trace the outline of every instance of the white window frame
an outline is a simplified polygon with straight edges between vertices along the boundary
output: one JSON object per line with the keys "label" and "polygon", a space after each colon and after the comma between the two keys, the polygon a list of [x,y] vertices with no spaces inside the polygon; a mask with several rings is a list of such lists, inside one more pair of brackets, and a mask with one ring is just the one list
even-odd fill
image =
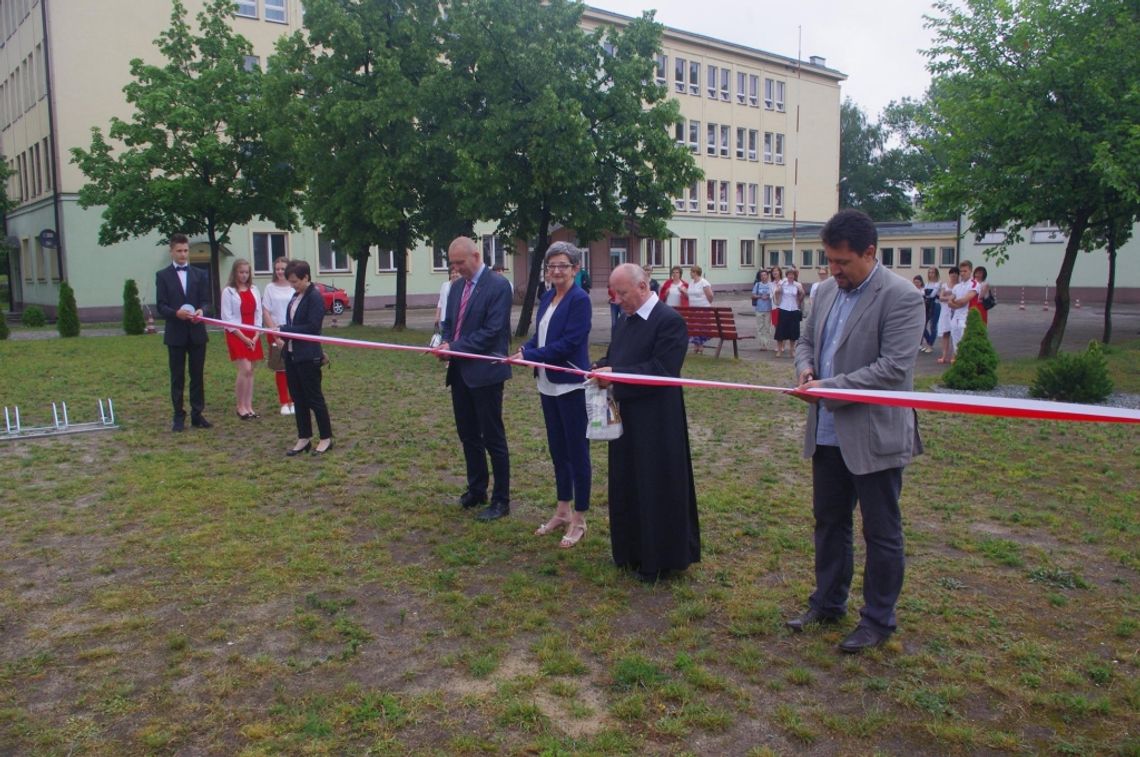
{"label": "white window frame", "polygon": [[895,264],[894,251],[894,247],[881,247],[879,250],[879,258],[882,265],[889,268],[893,268]]}
{"label": "white window frame", "polygon": [[[338,274],[351,272],[351,259],[346,250],[338,249],[334,239],[324,234],[318,234],[317,245],[317,274]],[[330,265],[325,266],[324,251],[326,247],[331,254]]]}
{"label": "white window frame", "polygon": [[663,86],[667,84],[668,56],[664,54],[657,54],[655,61],[655,79],[656,83]]}
{"label": "white window frame", "polygon": [[759,107],[759,92],[760,86],[759,82],[760,78],[759,75],[749,75],[749,105],[752,107]]}
{"label": "white window frame", "polygon": [[773,148],[774,132],[764,132],[763,141],[763,162],[771,164],[773,161]]}
{"label": "white window frame", "polygon": [[694,60],[689,60],[689,94],[700,97],[701,62]]}
{"label": "white window frame", "polygon": [[920,247],[921,265],[924,267],[932,267],[936,265],[936,247]]}
{"label": "white window frame", "polygon": [[[289,241],[289,236],[287,232],[275,231],[250,231],[250,252],[251,264],[254,275],[262,274],[271,276],[273,272],[273,261],[278,257],[288,257]],[[258,267],[257,250],[259,236],[265,238],[267,260],[265,267]],[[281,241],[281,254],[274,254],[274,245],[272,240],[278,237]]]}
{"label": "white window frame", "polygon": [[510,242],[502,237],[497,235],[486,234],[481,236],[480,242],[483,253],[483,261],[488,268],[493,268],[497,265],[502,265],[506,270],[507,266],[507,258],[508,254],[511,250]]}
{"label": "white window frame", "polygon": [[433,272],[449,271],[449,262],[447,256],[447,249],[441,246],[433,245],[431,252],[432,258],[432,263],[431,267]]}
{"label": "white window frame", "polygon": [[394,273],[396,272],[395,254],[393,249],[381,249],[373,247],[370,252],[375,256],[377,263],[377,274]]}
{"label": "white window frame", "polygon": [[730,149],[730,138],[731,126],[722,124],[720,127],[720,157],[729,158],[731,154]]}
{"label": "white window frame", "polygon": [[828,267],[828,263],[827,259],[826,250],[822,249],[816,249],[816,255],[817,267],[823,268]]}
{"label": "white window frame", "polygon": [[712,239],[710,242],[710,268],[727,268],[727,239]]}
{"label": "white window frame", "polygon": [[663,240],[655,239],[646,239],[643,259],[646,265],[656,268],[660,268],[664,266],[664,244]]}
{"label": "white window frame", "polygon": [[957,251],[955,247],[951,246],[942,246],[940,249],[940,265],[944,267],[952,266],[957,264]]}
{"label": "white window frame", "polygon": [[687,71],[687,59],[679,57],[675,57],[674,68],[674,83],[675,91],[683,94],[686,90],[686,82],[685,78]]}
{"label": "white window frame", "polygon": [[719,201],[719,212],[723,214],[728,214],[730,211],[729,196],[730,188],[730,181],[719,181],[719,191],[718,195]]}
{"label": "white window frame", "polygon": [[759,184],[755,183],[750,183],[748,186],[748,211],[749,215],[754,216],[758,215],[758,204]]}
{"label": "white window frame", "polygon": [[814,254],[812,249],[808,248],[801,249],[801,269],[807,269],[811,268]]}
{"label": "white window frame", "polygon": [[745,182],[737,182],[735,186],[736,187],[735,196],[735,211],[737,215],[745,215]]}
{"label": "white window frame", "polygon": [[784,159],[785,135],[782,133],[775,133],[774,138],[775,138],[774,161],[776,165],[784,165]]}
{"label": "white window frame", "polygon": [[681,238],[679,245],[679,265],[683,267],[692,266],[696,264],[696,250],[697,238]]}
{"label": "white window frame", "polygon": [[684,119],[675,124],[674,135],[677,145],[685,148],[688,144],[686,130],[687,132],[687,123]]}
{"label": "white window frame", "polygon": [[710,179],[706,181],[706,212],[711,213],[716,213],[716,180]]}
{"label": "white window frame", "polygon": [[740,267],[755,267],[755,240],[749,239],[742,239],[740,242]]}
{"label": "white window frame", "polygon": [[287,8],[286,0],[263,0],[263,7],[264,17],[267,22],[286,24],[288,23]]}
{"label": "white window frame", "polygon": [[707,82],[706,89],[708,98],[716,100],[717,96],[718,72],[718,67],[711,64],[707,66]]}
{"label": "white window frame", "polygon": [[690,152],[699,154],[700,150],[699,138],[700,136],[700,126],[701,122],[698,120],[689,120],[689,146]]}
{"label": "white window frame", "polygon": [[782,80],[777,80],[775,83],[775,108],[777,112],[785,112],[785,96],[786,82]]}
{"label": "white window frame", "polygon": [[748,129],[748,161],[758,162],[758,153],[759,133],[759,129]]}
{"label": "white window frame", "polygon": [[775,188],[773,207],[773,215],[777,217],[782,217],[784,214],[784,187],[778,184]]}
{"label": "white window frame", "polygon": [[708,121],[706,131],[706,154],[712,157],[716,157],[717,153],[717,134],[718,124]]}
{"label": "white window frame", "polygon": [[764,108],[768,110],[772,110],[774,101],[773,99],[774,93],[774,80],[770,78],[764,78]]}
{"label": "white window frame", "polygon": [[258,5],[257,0],[235,0],[234,7],[234,15],[238,17],[255,19],[259,18],[258,11]]}
{"label": "white window frame", "polygon": [[737,102],[740,104],[745,104],[747,95],[747,75],[745,72],[737,70]]}
{"label": "white window frame", "polygon": [[782,251],[783,257],[783,268],[794,268],[794,251],[790,249],[786,249]]}
{"label": "white window frame", "polygon": [[699,212],[699,203],[700,199],[699,190],[699,182],[694,182],[690,185],[689,192],[689,212]]}
{"label": "white window frame", "polygon": [[909,247],[900,247],[898,250],[898,267],[908,268],[913,267],[913,248]]}
{"label": "white window frame", "polygon": [[736,132],[736,159],[745,160],[745,145],[746,129],[743,127],[737,127]]}
{"label": "white window frame", "polygon": [[731,70],[726,67],[721,67],[720,88],[720,99],[724,102],[730,102],[731,98],[730,93]]}
{"label": "white window frame", "polygon": [[764,185],[763,194],[763,216],[772,216],[773,185]]}

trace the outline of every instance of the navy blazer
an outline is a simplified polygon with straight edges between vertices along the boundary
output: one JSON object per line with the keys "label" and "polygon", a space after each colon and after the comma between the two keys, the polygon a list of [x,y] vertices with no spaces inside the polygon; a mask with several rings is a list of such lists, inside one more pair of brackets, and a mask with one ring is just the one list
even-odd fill
{"label": "navy blazer", "polygon": [[[449,289],[446,318],[441,324],[441,338],[454,351],[506,357],[509,349],[512,290],[508,280],[486,267],[470,294],[458,341],[452,338],[466,279],[457,279]],[[477,388],[503,382],[511,377],[511,367],[505,363],[493,363],[489,361],[451,358],[445,382],[450,386],[453,370],[457,370],[467,387]]]}
{"label": "navy blazer", "polygon": [[[590,296],[576,284],[572,284],[562,301],[551,316],[544,347],[538,347],[538,330],[521,348],[524,359],[565,367],[583,369],[589,369],[588,339],[591,328],[592,306]],[[578,374],[558,371],[547,371],[547,377],[552,383],[569,384],[584,382],[584,377]],[[551,289],[543,295],[540,301],[536,323],[541,322],[555,294],[555,290]]]}
{"label": "navy blazer", "polygon": [[[298,304],[295,313],[290,314],[290,308],[286,310],[286,324],[280,327],[280,332],[287,338],[287,333],[295,333],[319,336],[321,332],[325,310],[324,298],[311,282],[304,293],[300,295],[301,300]],[[314,360],[320,361],[323,353],[322,345],[317,342],[296,339],[289,341],[292,345],[292,359],[296,361]]]}
{"label": "navy blazer", "polygon": [[190,304],[195,310],[200,309],[207,312],[210,293],[207,273],[190,265],[187,271],[187,287],[184,293],[178,274],[173,265],[168,265],[156,273],[156,308],[165,321],[163,343],[170,346],[204,345],[208,340],[205,324],[179,319],[176,314],[184,304]]}

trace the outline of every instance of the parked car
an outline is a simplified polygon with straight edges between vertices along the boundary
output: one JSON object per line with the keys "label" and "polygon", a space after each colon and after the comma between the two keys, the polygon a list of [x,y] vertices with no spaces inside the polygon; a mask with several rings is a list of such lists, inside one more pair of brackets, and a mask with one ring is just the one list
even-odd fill
{"label": "parked car", "polygon": [[324,298],[326,311],[338,315],[342,314],[345,310],[351,308],[350,301],[346,291],[330,285],[314,282],[314,285]]}

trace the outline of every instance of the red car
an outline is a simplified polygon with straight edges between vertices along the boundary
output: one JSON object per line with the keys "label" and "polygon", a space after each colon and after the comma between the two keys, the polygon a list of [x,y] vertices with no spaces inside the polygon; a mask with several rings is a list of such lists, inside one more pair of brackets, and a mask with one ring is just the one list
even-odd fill
{"label": "red car", "polygon": [[326,311],[338,315],[342,314],[345,310],[351,308],[350,301],[346,291],[330,285],[314,282],[314,285],[324,298]]}

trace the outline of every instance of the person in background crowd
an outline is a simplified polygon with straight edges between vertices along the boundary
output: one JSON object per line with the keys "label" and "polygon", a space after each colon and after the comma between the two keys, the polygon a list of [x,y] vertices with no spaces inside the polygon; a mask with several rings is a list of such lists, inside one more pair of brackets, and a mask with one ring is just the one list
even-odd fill
{"label": "person in background crowd", "polygon": [[953,311],[951,305],[954,295],[954,291],[959,283],[959,271],[957,267],[951,267],[947,269],[948,282],[943,284],[939,295],[940,309],[938,332],[942,342],[941,356],[936,360],[940,364],[950,364],[955,356],[954,345],[951,336]]}
{"label": "person in background crowd", "polygon": [[[236,413],[241,420],[249,420],[260,417],[252,408],[253,394],[254,364],[264,359],[260,334],[256,331],[226,327],[226,342],[231,361],[236,364],[237,373],[235,381]],[[238,258],[232,264],[227,286],[222,290],[221,299],[220,319],[232,324],[262,327],[263,317],[261,295],[252,283],[252,270],[248,260]]]}
{"label": "person in background crowd", "polygon": [[927,272],[925,284],[923,288],[926,323],[923,336],[923,343],[920,348],[923,352],[932,353],[934,341],[938,336],[938,325],[941,309],[939,298],[942,290],[942,285],[940,281],[940,275],[937,267],[930,267]]}
{"label": "person in background crowd", "polygon": [[670,270],[670,278],[663,284],[658,296],[671,307],[688,307],[688,284],[683,277],[683,269],[679,266],[673,266]]}
{"label": "person in background crowd", "polygon": [[441,324],[446,317],[447,307],[447,300],[451,285],[459,276],[453,267],[449,267],[447,280],[442,283],[439,294],[435,316],[434,329],[438,332]]}
{"label": "person in background crowd", "polygon": [[500,263],[496,263],[492,268],[493,271],[503,277],[507,282],[509,284],[512,296],[514,292],[513,281],[508,277],[506,277],[506,273],[504,265]]}
{"label": "person in background crowd", "polygon": [[[585,515],[589,508],[591,485],[591,468],[589,442],[586,436],[587,419],[583,376],[577,374],[540,368],[535,370],[551,458],[554,466],[557,502],[554,516],[535,531],[540,537],[565,528],[560,544],[561,548],[573,548],[583,537],[587,530]],[[587,366],[592,313],[590,297],[574,283],[583,252],[568,242],[554,242],[545,253],[545,268],[553,286],[542,298],[538,308],[536,332],[511,358],[581,369]]]}
{"label": "person in background crowd", "polygon": [[192,427],[205,429],[213,426],[203,415],[205,401],[204,386],[204,367],[208,338],[205,325],[197,320],[210,296],[208,276],[205,272],[189,265],[189,240],[185,234],[172,234],[169,244],[172,264],[156,272],[156,308],[165,321],[163,343],[167,346],[170,377],[170,389],[173,408],[172,432],[183,432],[185,423],[184,391],[186,370],[189,363],[189,395]]}
{"label": "person in background crowd", "polygon": [[[274,273],[273,280],[265,286],[262,296],[263,313],[262,317],[265,328],[276,329],[286,322],[288,305],[294,293],[293,289],[285,278],[285,272],[290,259],[280,256],[274,262]],[[267,364],[274,373],[281,415],[293,414],[295,410],[288,388],[288,382],[282,352],[285,343],[277,337],[271,335],[268,339],[269,349]]]}
{"label": "person in background crowd", "polygon": [[649,265],[644,265],[643,269],[649,281],[650,290],[654,293],[659,295],[660,284],[652,277],[653,270],[653,266]]}
{"label": "person in background crowd", "polygon": [[773,306],[773,289],[768,271],[762,268],[756,275],[751,294],[751,300],[756,314],[757,340],[760,351],[767,351],[772,349],[773,339],[773,330],[771,318],[771,313]]}
{"label": "person in background crowd", "polygon": [[773,333],[778,325],[780,309],[776,305],[776,290],[778,286],[784,280],[784,275],[781,267],[773,265],[769,268],[770,282],[773,288],[773,307],[771,312]]}
{"label": "person in background crowd", "polygon": [[976,297],[971,300],[970,306],[977,309],[982,320],[988,326],[988,311],[982,303],[989,294],[990,288],[987,282],[988,272],[984,266],[978,266],[974,268],[972,277],[977,293]]}
{"label": "person in background crowd", "polygon": [[789,268],[783,281],[775,284],[774,301],[780,312],[775,331],[776,347],[776,358],[782,357],[786,348],[789,359],[793,356],[795,342],[800,338],[800,325],[802,317],[802,307],[805,296],[804,288],[798,281],[798,271],[794,268]]}
{"label": "person in background crowd", "polygon": [[[978,298],[977,284],[972,278],[973,268],[972,264],[969,260],[960,262],[958,267],[959,273],[958,282],[954,287],[950,303],[951,313],[951,339],[955,356],[966,327],[968,311],[972,304]],[[951,357],[951,364],[955,358]]]}
{"label": "person in background crowd", "polygon": [[[609,442],[609,506],[612,555],[616,566],[634,571],[639,580],[651,583],[700,560],[700,535],[684,398],[681,387],[614,383],[613,394],[620,407],[623,430],[620,438]],[[687,330],[683,318],[649,290],[647,277],[639,266],[623,263],[612,272],[609,283],[618,296],[625,314],[604,357],[594,367],[602,373],[613,372],[679,377],[687,349]],[[599,377],[600,386],[607,383]]]}
{"label": "person in background crowd", "polygon": [[[278,334],[285,340],[284,359],[290,392],[294,400],[297,440],[293,448],[285,452],[288,457],[297,456],[311,449],[313,456],[323,455],[333,448],[331,420],[322,389],[322,374],[323,348],[319,342],[290,338],[291,333],[317,336],[321,334],[325,309],[324,299],[311,280],[311,270],[308,262],[294,259],[286,266],[286,277],[295,293],[286,310],[286,323],[278,327]],[[312,416],[315,416],[319,434],[318,445],[312,447]]]}
{"label": "person in background crowd", "polygon": [[[714,297],[713,287],[703,276],[703,270],[698,264],[690,267],[690,280],[687,291],[689,303],[689,307],[711,307]],[[689,339],[694,348],[694,354],[702,354],[704,344],[708,341],[708,337],[696,336]]]}

